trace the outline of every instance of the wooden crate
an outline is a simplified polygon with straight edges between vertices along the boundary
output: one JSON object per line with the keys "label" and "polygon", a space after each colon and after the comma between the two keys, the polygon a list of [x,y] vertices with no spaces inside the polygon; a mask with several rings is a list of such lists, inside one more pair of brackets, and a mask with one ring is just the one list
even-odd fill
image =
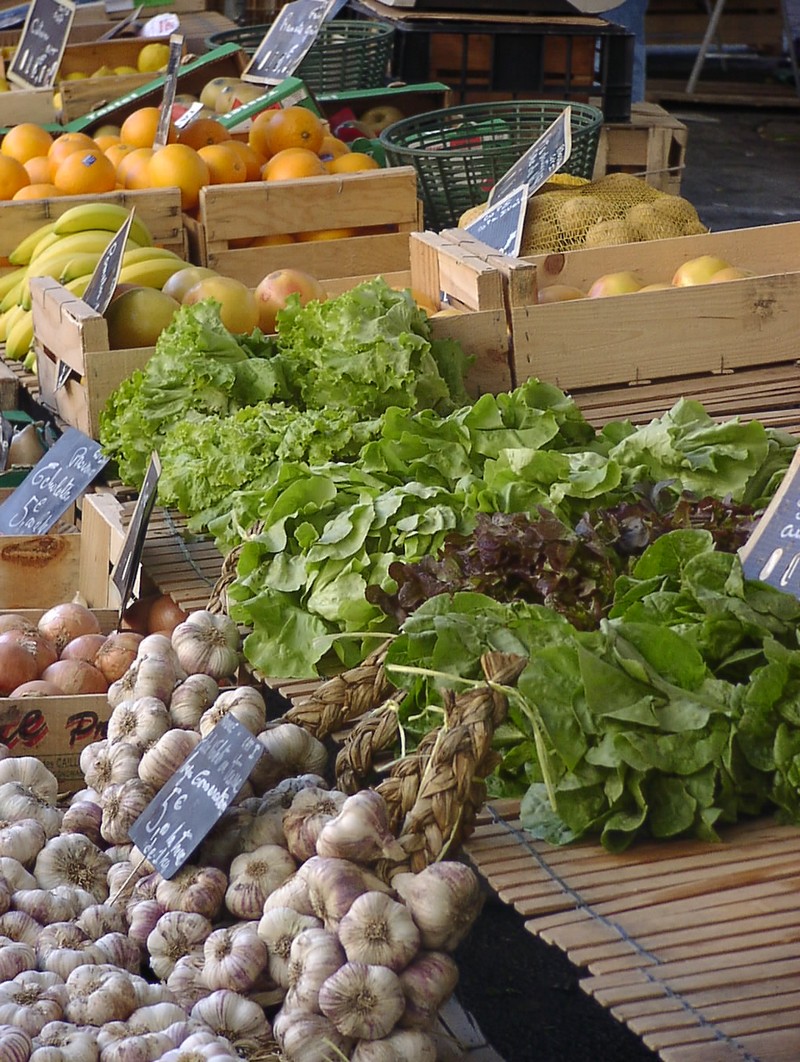
{"label": "wooden crate", "polygon": [[[778,52],[781,46],[783,27],[780,3],[775,0],[727,0],[720,18],[714,44],[745,44]],[[700,44],[709,24],[710,8],[701,0],[650,0],[645,17],[645,36],[649,45],[677,45]]]}
{"label": "wooden crate", "polygon": [[[89,744],[104,737],[111,710],[106,694],[16,698],[0,697],[0,741],[11,750],[12,755],[35,756],[55,775],[66,793],[83,787],[83,777],[79,764],[80,752]],[[109,633],[116,628],[117,612],[113,610],[95,609],[103,633]],[[43,610],[29,609],[14,609],[33,623],[39,619]]]}
{"label": "wooden crate", "polygon": [[0,362],[0,411],[10,411],[18,408],[19,400],[19,382],[16,376],[10,367],[4,363]]}
{"label": "wooden crate", "polygon": [[[94,439],[99,438],[99,416],[108,398],[120,383],[138,369],[143,368],[153,353],[153,347],[110,350],[106,319],[49,276],[31,279],[34,337],[41,402],[66,424],[77,428]],[[60,389],[56,386],[59,359],[69,366],[74,373]]]}
{"label": "wooden crate", "polygon": [[[209,186],[201,190],[197,224],[186,219],[191,261],[236,278],[253,288],[271,270],[288,267],[307,271],[320,280],[393,274],[409,269],[409,233],[421,229],[421,205],[417,198],[416,172],[413,167],[400,167],[349,174],[305,178],[300,180]],[[368,229],[369,233],[345,238],[292,243],[275,246],[237,247],[230,244],[252,237],[330,229]],[[372,232],[378,226],[392,231]]]}
{"label": "wooden crate", "polygon": [[593,175],[595,180],[611,172],[626,172],[642,177],[650,185],[666,193],[679,195],[685,162],[688,133],[688,128],[656,103],[636,103],[631,106],[631,120],[627,123],[605,123],[601,129]]}
{"label": "wooden crate", "polygon": [[[45,608],[72,599],[79,588],[81,537],[74,521],[74,508],[57,523],[52,532],[42,535],[0,535],[0,609]],[[0,488],[0,502],[4,501],[13,493],[13,489]]]}

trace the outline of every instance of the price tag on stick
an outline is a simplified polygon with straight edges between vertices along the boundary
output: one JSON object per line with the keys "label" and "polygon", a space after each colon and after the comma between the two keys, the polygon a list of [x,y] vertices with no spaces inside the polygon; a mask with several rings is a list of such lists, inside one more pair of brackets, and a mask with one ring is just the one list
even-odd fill
{"label": "price tag on stick", "polygon": [[519,254],[526,210],[529,197],[529,190],[527,184],[518,186],[502,199],[486,209],[476,220],[466,227],[466,231],[489,246],[505,254],[515,256]]}
{"label": "price tag on stick", "polygon": [[232,714],[227,713],[197,746],[188,758],[163,787],[129,829],[131,839],[165,879],[171,878],[177,873],[231,804],[264,752],[264,747]]}
{"label": "price tag on stick", "polygon": [[490,205],[503,198],[520,185],[527,184],[529,197],[559,170],[570,157],[572,144],[571,129],[571,107],[567,106],[530,148],[514,164],[497,182],[490,193],[488,201]]}
{"label": "price tag on stick", "polygon": [[156,500],[161,467],[157,453],[152,452],[150,463],[116,564],[110,577],[120,594],[120,618],[128,605],[140,561],[148,523]]}
{"label": "price tag on stick", "polygon": [[69,428],[47,452],[5,502],[0,505],[0,535],[45,535],[94,480],[108,462],[99,444],[75,428]]}
{"label": "price tag on stick", "polygon": [[281,8],[242,75],[243,80],[263,84],[276,84],[293,74],[315,41],[322,25],[333,9],[335,0],[293,0]]}
{"label": "price tag on stick", "polygon": [[184,35],[175,33],[170,36],[169,45],[170,50],[166,73],[163,96],[160,109],[160,113],[153,146],[157,148],[165,146],[168,141],[169,131],[172,118],[172,113],[177,87],[177,76],[182,56],[184,41]]}
{"label": "price tag on stick", "polygon": [[8,80],[24,88],[52,88],[55,83],[58,71],[76,10],[76,4],[71,0],[33,0],[29,8],[18,45],[8,69],[7,76]]}
{"label": "price tag on stick", "polygon": [[745,576],[750,579],[758,580],[800,597],[800,449],[795,455],[781,483],[751,536],[739,552]]}

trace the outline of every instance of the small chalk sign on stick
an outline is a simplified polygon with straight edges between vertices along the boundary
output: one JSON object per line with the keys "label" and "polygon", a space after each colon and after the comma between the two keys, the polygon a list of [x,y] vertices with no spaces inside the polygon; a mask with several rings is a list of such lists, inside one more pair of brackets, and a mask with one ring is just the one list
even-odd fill
{"label": "small chalk sign on stick", "polygon": [[182,57],[184,42],[184,35],[177,33],[172,33],[169,40],[169,55],[158,123],[153,143],[155,149],[167,145],[172,119],[172,112],[177,89],[177,77]]}
{"label": "small chalk sign on stick", "polygon": [[489,196],[488,203],[491,205],[503,198],[520,185],[524,184],[528,186],[528,195],[532,195],[563,166],[570,157],[572,147],[571,124],[571,107],[567,106],[530,148],[522,155],[496,183]]}
{"label": "small chalk sign on stick", "polygon": [[489,246],[507,255],[515,256],[519,254],[525,215],[529,196],[528,186],[523,184],[517,187],[502,199],[491,206],[473,222],[465,230]]}
{"label": "small chalk sign on stick", "polygon": [[745,576],[750,579],[758,580],[800,597],[800,449],[795,455],[781,483],[751,536],[739,552]]}
{"label": "small chalk sign on stick", "polygon": [[243,80],[260,84],[277,84],[293,74],[315,41],[322,25],[334,8],[335,0],[293,0],[283,6],[256,50],[242,75]]}
{"label": "small chalk sign on stick", "polygon": [[116,563],[110,578],[120,594],[120,618],[124,612],[129,602],[141,557],[148,524],[156,501],[161,470],[161,464],[157,453],[153,452],[141,490]]}
{"label": "small chalk sign on stick", "polygon": [[188,758],[163,787],[130,828],[130,838],[164,878],[171,878],[177,873],[230,806],[264,752],[264,747],[232,714],[227,713],[197,746]]}
{"label": "small chalk sign on stick", "polygon": [[71,0],[33,0],[29,8],[18,45],[7,71],[7,79],[22,88],[53,88],[76,10],[76,3]]}

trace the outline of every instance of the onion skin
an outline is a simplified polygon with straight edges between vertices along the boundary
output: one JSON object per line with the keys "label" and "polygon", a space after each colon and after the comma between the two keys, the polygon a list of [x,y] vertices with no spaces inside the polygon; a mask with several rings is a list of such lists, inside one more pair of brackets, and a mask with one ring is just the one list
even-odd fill
{"label": "onion skin", "polygon": [[13,698],[21,698],[39,696],[63,696],[63,690],[48,681],[39,679],[24,683],[11,692],[10,696]]}
{"label": "onion skin", "polygon": [[21,684],[35,680],[39,677],[36,661],[33,655],[15,641],[7,641],[0,644],[0,696],[7,696]]}
{"label": "onion skin", "polygon": [[108,684],[101,672],[87,661],[77,660],[60,660],[46,669],[42,676],[45,681],[50,682],[62,689],[65,695],[73,695],[106,693],[108,689]]}
{"label": "onion skin", "polygon": [[37,676],[41,674],[47,667],[58,659],[58,655],[52,642],[47,639],[36,630],[28,631],[13,629],[0,634],[0,645],[13,643],[17,644],[32,656],[36,665]]}
{"label": "onion skin", "polygon": [[102,633],[99,621],[95,615],[86,607],[76,603],[65,603],[53,607],[43,614],[38,623],[38,631],[54,643],[59,654],[71,640],[85,634]]}
{"label": "onion skin", "polygon": [[136,658],[138,647],[143,639],[142,635],[131,630],[110,633],[102,642],[92,662],[101,672],[109,684],[120,679],[132,664]]}
{"label": "onion skin", "polygon": [[96,656],[106,641],[106,637],[101,634],[86,634],[78,637],[69,642],[61,652],[60,659],[64,660],[77,659],[84,660],[90,664],[94,664]]}
{"label": "onion skin", "polygon": [[170,635],[177,625],[188,618],[188,613],[181,608],[170,595],[164,594],[155,599],[148,613],[147,628],[148,633],[163,633]]}
{"label": "onion skin", "polygon": [[24,617],[15,613],[8,613],[0,616],[0,634],[13,630],[32,631],[36,631],[36,624],[32,623]]}
{"label": "onion skin", "polygon": [[135,601],[125,609],[122,619],[122,628],[131,630],[142,635],[149,633],[148,628],[148,618],[150,609],[156,598],[155,596],[147,596],[149,597],[140,598]]}

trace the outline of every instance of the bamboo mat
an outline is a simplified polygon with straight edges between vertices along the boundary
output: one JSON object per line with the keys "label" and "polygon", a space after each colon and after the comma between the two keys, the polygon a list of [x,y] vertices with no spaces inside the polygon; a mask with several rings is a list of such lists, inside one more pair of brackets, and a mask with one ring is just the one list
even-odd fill
{"label": "bamboo mat", "polygon": [[574,964],[588,970],[580,985],[668,1062],[799,1062],[800,1045],[800,831],[765,817],[724,828],[722,844],[711,844],[693,840],[638,844],[622,855],[610,855],[595,841],[560,848],[528,838],[520,828],[517,801],[490,804],[483,812],[464,852],[491,887],[526,919],[526,930],[563,950]]}

